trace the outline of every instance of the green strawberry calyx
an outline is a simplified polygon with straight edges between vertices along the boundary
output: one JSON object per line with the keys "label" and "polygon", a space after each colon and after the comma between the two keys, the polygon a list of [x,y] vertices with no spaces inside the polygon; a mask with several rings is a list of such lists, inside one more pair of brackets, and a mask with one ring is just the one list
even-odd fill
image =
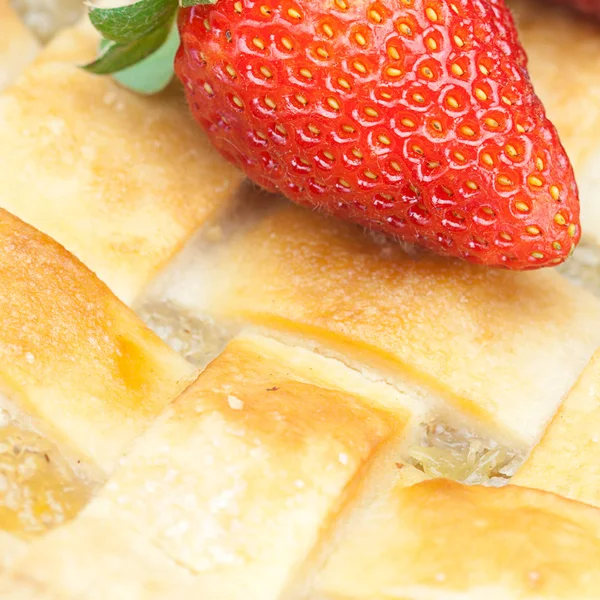
{"label": "green strawberry calyx", "polygon": [[214,4],[217,0],[140,0],[132,4],[108,8],[91,6],[89,12],[90,21],[102,37],[98,57],[92,62],[82,67],[87,71],[99,75],[112,75],[123,85],[138,92],[148,94],[156,93],[168,85],[173,76],[173,62],[179,43],[176,19],[179,8],[205,4]]}

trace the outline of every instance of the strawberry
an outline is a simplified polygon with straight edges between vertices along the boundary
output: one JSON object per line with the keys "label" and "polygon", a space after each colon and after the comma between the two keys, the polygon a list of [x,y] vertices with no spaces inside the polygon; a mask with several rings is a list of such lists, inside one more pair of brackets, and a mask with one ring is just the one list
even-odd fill
{"label": "strawberry", "polygon": [[522,270],[558,264],[568,256],[580,237],[578,197],[572,169],[555,131],[533,89],[526,71],[526,56],[518,41],[512,18],[501,0],[219,0],[216,5],[197,5],[179,10],[180,45],[174,67],[185,88],[191,111],[221,153],[267,190],[281,192],[292,200],[444,254],[483,264]]}

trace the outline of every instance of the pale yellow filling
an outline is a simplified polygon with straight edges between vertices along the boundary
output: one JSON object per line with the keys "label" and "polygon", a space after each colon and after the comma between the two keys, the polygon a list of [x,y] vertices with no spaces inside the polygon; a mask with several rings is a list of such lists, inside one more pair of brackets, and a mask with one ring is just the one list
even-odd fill
{"label": "pale yellow filling", "polygon": [[191,363],[196,366],[202,368],[222,352],[229,340],[233,337],[226,327],[217,324],[207,317],[198,317],[184,312],[168,302],[149,302],[136,310],[139,317],[164,341]]}
{"label": "pale yellow filling", "polygon": [[457,430],[440,423],[422,424],[419,441],[408,448],[409,459],[411,463],[430,477],[442,477],[470,484],[480,484],[501,485],[506,484],[516,470],[522,459],[519,452],[505,447],[493,440],[482,437],[463,429]]}
{"label": "pale yellow filling", "polygon": [[91,489],[74,472],[66,460],[49,440],[33,431],[21,427],[4,412],[0,410],[0,517],[0,528],[22,538],[32,538],[74,517],[89,500],[91,493]]}

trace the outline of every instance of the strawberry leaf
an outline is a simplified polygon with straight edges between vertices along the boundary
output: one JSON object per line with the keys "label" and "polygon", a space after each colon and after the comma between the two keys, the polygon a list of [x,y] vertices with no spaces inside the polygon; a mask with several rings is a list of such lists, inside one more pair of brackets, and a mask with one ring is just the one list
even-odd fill
{"label": "strawberry leaf", "polygon": [[179,5],[183,8],[187,8],[199,5],[209,5],[216,4],[217,0],[179,0]]}
{"label": "strawberry leaf", "polygon": [[113,75],[114,79],[125,87],[138,93],[148,95],[160,92],[169,84],[174,75],[173,66],[176,52],[179,46],[179,36],[177,26],[174,25],[165,43],[155,52],[138,63]]}
{"label": "strawberry leaf", "polygon": [[94,26],[105,39],[120,43],[126,43],[134,41],[146,36],[155,30],[163,26],[166,22],[170,22],[177,8],[177,0],[141,0],[133,4],[126,6],[114,8],[92,8],[89,13],[90,20]]}
{"label": "strawberry leaf", "polygon": [[123,70],[139,62],[153,53],[165,43],[171,29],[171,23],[164,23],[162,26],[142,38],[125,43],[121,43],[109,40],[104,44],[97,59],[82,67],[87,71],[91,73],[102,75],[115,73]]}
{"label": "strawberry leaf", "polygon": [[[215,4],[217,0],[139,0],[133,4],[112,8],[91,7],[89,14],[90,21],[103,37],[99,57],[94,61],[82,67],[89,72],[100,75],[119,73],[118,80],[128,87],[143,93],[151,93],[159,90],[166,86],[172,77],[173,64],[169,64],[169,59],[173,59],[178,38],[168,36],[172,31],[180,5],[186,7],[202,4]],[[138,70],[127,71],[128,69],[157,53],[157,56],[150,60]],[[156,51],[166,45],[162,52]],[[165,44],[168,37],[169,44]]]}

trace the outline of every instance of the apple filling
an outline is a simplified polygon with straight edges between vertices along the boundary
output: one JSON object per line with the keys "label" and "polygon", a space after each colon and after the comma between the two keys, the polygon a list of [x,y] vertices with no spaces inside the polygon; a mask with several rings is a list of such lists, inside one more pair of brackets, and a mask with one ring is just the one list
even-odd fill
{"label": "apple filling", "polygon": [[30,538],[40,534],[74,517],[89,500],[91,489],[74,472],[54,444],[42,436],[30,430],[23,428],[0,409],[0,528],[23,538]]}
{"label": "apple filling", "polygon": [[470,484],[502,485],[508,482],[518,467],[522,458],[520,454],[495,442],[463,429],[453,429],[439,422],[421,425],[420,443],[411,445],[408,450],[411,463],[430,477],[442,477]]}
{"label": "apple filling", "polygon": [[200,368],[205,366],[222,351],[233,335],[225,329],[227,328],[217,325],[211,318],[194,316],[179,309],[170,302],[150,302],[142,306],[137,312],[138,316],[164,341],[191,363]]}

